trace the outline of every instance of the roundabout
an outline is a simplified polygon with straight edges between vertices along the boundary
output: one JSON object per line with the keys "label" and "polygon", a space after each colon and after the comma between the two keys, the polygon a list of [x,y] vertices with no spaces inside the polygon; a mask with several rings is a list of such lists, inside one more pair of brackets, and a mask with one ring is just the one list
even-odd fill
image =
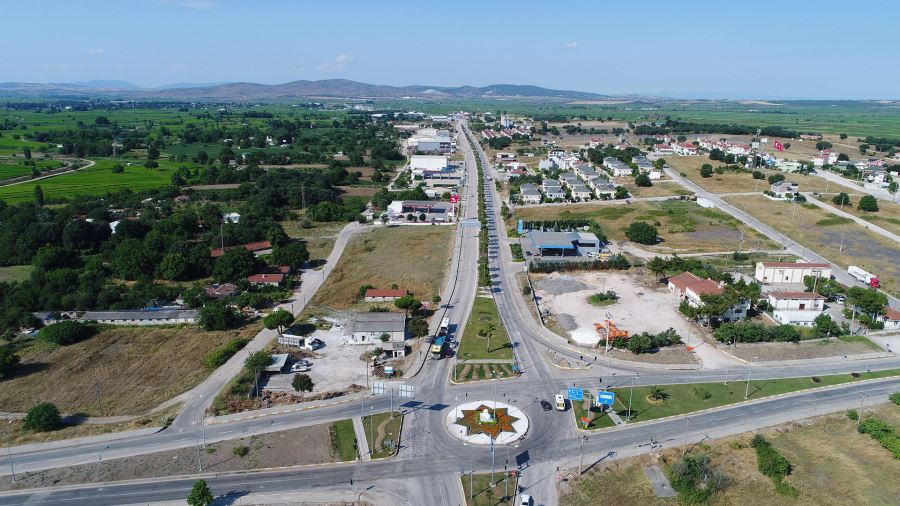
{"label": "roundabout", "polygon": [[464,403],[453,408],[445,419],[445,425],[450,434],[463,442],[482,445],[501,444],[508,444],[519,440],[524,437],[528,430],[529,424],[528,418],[519,408],[505,403],[485,400]]}

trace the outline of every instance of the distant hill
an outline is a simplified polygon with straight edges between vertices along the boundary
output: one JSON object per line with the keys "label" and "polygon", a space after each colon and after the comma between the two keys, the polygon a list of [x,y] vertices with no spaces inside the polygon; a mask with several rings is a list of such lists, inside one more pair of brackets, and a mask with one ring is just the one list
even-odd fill
{"label": "distant hill", "polygon": [[341,79],[312,81],[302,80],[272,85],[244,82],[199,84],[181,83],[148,89],[123,81],[92,81],[81,83],[24,83],[12,82],[0,83],[0,96],[31,97],[57,97],[74,96],[83,97],[181,99],[198,100],[234,100],[239,101],[262,100],[285,100],[305,98],[409,98],[432,99],[463,98],[467,99],[520,98],[570,100],[590,100],[610,98],[604,95],[585,92],[551,89],[530,85],[497,84],[481,87],[466,86],[454,87],[427,86],[423,85],[399,86],[376,85]]}

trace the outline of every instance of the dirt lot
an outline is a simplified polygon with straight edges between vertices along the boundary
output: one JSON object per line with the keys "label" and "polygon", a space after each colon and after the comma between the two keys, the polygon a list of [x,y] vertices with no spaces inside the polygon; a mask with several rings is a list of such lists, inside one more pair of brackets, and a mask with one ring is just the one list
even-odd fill
{"label": "dirt lot", "polygon": [[[21,372],[14,377],[3,381],[0,391],[0,411],[23,412],[39,402],[53,402],[64,413],[82,413],[90,416],[140,414],[196,385],[210,373],[200,362],[212,349],[236,337],[252,338],[262,327],[258,324],[250,324],[238,331],[206,332],[195,326],[169,327],[129,327],[104,330],[85,341],[64,347],[51,347],[39,342],[25,347],[19,353],[22,360]],[[98,406],[98,389],[103,413]]]}
{"label": "dirt lot", "polygon": [[[900,464],[871,437],[856,432],[854,423],[843,413],[809,419],[760,431],[790,462],[793,468],[786,481],[799,490],[799,499],[790,499],[776,493],[772,480],[758,472],[756,452],[749,446],[752,433],[696,445],[690,451],[710,455],[712,466],[727,476],[727,486],[708,503],[714,505],[751,504],[764,505],[802,504],[806,505],[893,504],[900,502],[900,481],[895,479],[900,471]],[[611,504],[677,505],[677,499],[658,499],[642,470],[655,462],[663,469],[681,456],[682,448],[665,450],[659,458],[646,455],[599,464],[581,478],[562,483],[560,489],[560,504],[579,506]],[[900,409],[894,405],[883,405],[864,411],[896,426],[900,426]]]}
{"label": "dirt lot", "polygon": [[[200,452],[204,472],[218,472],[248,470],[259,468],[313,464],[335,462],[339,460],[332,450],[329,423],[307,427],[207,444],[205,449]],[[181,449],[50,470],[39,472],[18,474],[15,485],[8,480],[0,481],[0,488],[5,490],[149,478],[196,473],[198,468],[196,446]],[[248,453],[242,458],[233,452],[235,447],[247,447]]]}
{"label": "dirt lot", "polygon": [[736,347],[727,347],[726,352],[745,360],[767,361],[809,359],[847,355],[855,355],[882,351],[878,346],[866,341],[847,342],[836,339],[824,340],[802,341],[796,344],[788,343],[764,343],[740,344]]}
{"label": "dirt lot", "polygon": [[690,192],[674,181],[668,180],[653,181],[653,187],[639,187],[634,182],[634,178],[614,178],[615,184],[623,186],[627,189],[632,196],[637,198],[644,197],[671,196],[690,195]]}
{"label": "dirt lot", "polygon": [[[557,325],[578,343],[587,346],[596,346],[599,339],[593,323],[604,322],[607,314],[611,314],[611,320],[619,329],[629,331],[632,335],[643,332],[658,333],[674,327],[680,335],[686,336],[697,333],[696,329],[678,313],[674,296],[662,285],[650,286],[637,277],[629,274],[606,272],[588,272],[576,274],[539,274],[533,275],[542,306],[548,308],[555,317]],[[613,351],[613,357],[629,360],[638,360],[656,363],[695,363],[694,357],[681,346],[676,346],[658,353],[635,355],[625,351]],[[614,290],[619,296],[618,302],[602,307],[593,306],[586,300],[591,294]],[[651,320],[646,318],[648,308],[653,308],[654,316]]]}
{"label": "dirt lot", "polygon": [[772,200],[761,196],[726,197],[726,200],[752,215],[800,244],[817,252],[832,261],[845,268],[849,265],[856,265],[879,276],[883,288],[894,294],[900,294],[900,264],[896,262],[898,248],[896,243],[864,229],[855,223],[845,223],[826,226],[821,220],[834,216],[821,209]]}
{"label": "dirt lot", "polygon": [[447,226],[406,226],[379,228],[353,238],[324,284],[317,292],[313,301],[314,305],[340,309],[348,308],[357,302],[358,289],[367,284],[377,288],[389,288],[393,284],[414,294],[424,301],[430,300],[432,296],[440,293],[448,270],[455,227]]}
{"label": "dirt lot", "polygon": [[624,231],[633,221],[645,221],[656,226],[663,241],[653,246],[638,245],[641,249],[667,254],[716,252],[737,250],[741,244],[741,235],[743,231],[743,249],[752,247],[764,249],[777,248],[776,244],[761,238],[759,234],[722,211],[702,208],[694,202],[684,201],[673,201],[645,202],[641,201],[630,204],[613,205],[579,204],[516,209],[514,219],[559,219],[582,218],[592,219],[601,225],[603,232],[611,239],[618,241],[627,241]]}

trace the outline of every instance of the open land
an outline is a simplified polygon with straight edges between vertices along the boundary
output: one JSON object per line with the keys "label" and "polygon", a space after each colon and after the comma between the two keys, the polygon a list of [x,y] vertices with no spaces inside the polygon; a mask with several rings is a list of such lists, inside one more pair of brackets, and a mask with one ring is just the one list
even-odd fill
{"label": "open land", "polygon": [[830,260],[845,268],[850,265],[855,265],[878,275],[885,290],[896,295],[900,289],[900,264],[896,263],[897,251],[897,244],[892,241],[865,229],[854,223],[841,223],[825,226],[819,224],[822,220],[834,216],[811,204],[803,205],[771,200],[761,195],[747,196],[727,197],[726,200],[787,236],[792,240],[819,253]]}
{"label": "open land", "polygon": [[[760,431],[790,462],[793,469],[786,481],[799,490],[799,499],[790,499],[776,493],[772,481],[758,471],[756,453],[750,446],[751,434],[700,443],[691,447],[691,452],[709,454],[713,467],[727,475],[727,485],[710,500],[711,505],[742,504],[772,505],[789,503],[827,505],[860,504],[895,504],[900,496],[900,483],[894,478],[900,470],[900,464],[878,443],[868,436],[856,432],[854,423],[843,412],[796,422],[783,426]],[[660,455],[647,455],[597,464],[582,477],[563,483],[560,489],[560,503],[581,506],[600,504],[645,504],[674,505],[680,503],[674,498],[658,498],[644,474],[644,468],[657,464],[664,469],[680,458],[682,448],[664,450]],[[895,405],[881,405],[864,411],[895,426],[900,425],[900,411]]]}
{"label": "open land", "polygon": [[211,350],[236,337],[252,338],[259,330],[259,325],[249,324],[236,331],[204,331],[194,326],[138,327],[106,328],[87,340],[67,346],[55,347],[39,341],[23,346],[18,352],[21,357],[20,373],[4,381],[0,394],[0,411],[24,412],[39,402],[53,402],[64,413],[79,413],[92,416],[131,415],[142,413],[198,384],[211,372],[202,365],[202,360]]}
{"label": "open land", "polygon": [[384,289],[396,284],[400,289],[407,290],[424,301],[441,292],[451,256],[450,247],[454,226],[401,226],[377,228],[367,233],[357,235],[351,241],[324,284],[317,292],[312,304],[340,309],[348,308],[358,301],[358,289],[365,284]]}

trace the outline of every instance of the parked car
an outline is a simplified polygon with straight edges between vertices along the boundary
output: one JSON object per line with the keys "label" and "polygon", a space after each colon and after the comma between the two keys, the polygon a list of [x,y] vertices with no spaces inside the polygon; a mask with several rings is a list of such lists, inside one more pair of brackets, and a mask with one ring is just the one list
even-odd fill
{"label": "parked car", "polygon": [[549,401],[545,400],[541,400],[540,403],[541,406],[544,411],[551,411],[553,408],[552,404]]}
{"label": "parked car", "polygon": [[305,360],[300,360],[292,365],[290,369],[291,372],[309,372],[311,365],[311,363]]}
{"label": "parked car", "polygon": [[316,338],[306,340],[305,344],[305,348],[310,351],[314,351],[325,346],[325,342],[318,338]]}
{"label": "parked car", "polygon": [[520,506],[531,506],[532,502],[532,500],[531,496],[526,494],[522,494],[520,497]]}

